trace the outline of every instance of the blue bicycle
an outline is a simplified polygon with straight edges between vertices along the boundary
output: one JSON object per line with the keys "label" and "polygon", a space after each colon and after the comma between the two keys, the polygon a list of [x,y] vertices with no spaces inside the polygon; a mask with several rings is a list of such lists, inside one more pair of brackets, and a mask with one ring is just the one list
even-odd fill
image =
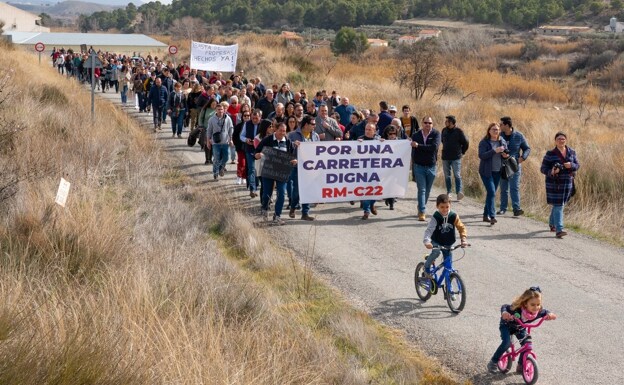
{"label": "blue bicycle", "polygon": [[426,301],[433,295],[437,295],[439,287],[441,288],[450,310],[455,313],[461,312],[465,306],[466,298],[466,289],[463,280],[457,271],[453,269],[452,263],[453,259],[453,251],[463,246],[457,245],[450,247],[439,246],[434,248],[443,251],[449,251],[448,256],[443,257],[443,261],[440,265],[436,266],[434,261],[429,272],[426,272],[424,267],[425,263],[421,262],[416,266],[414,278],[416,292],[418,296],[422,301]]}

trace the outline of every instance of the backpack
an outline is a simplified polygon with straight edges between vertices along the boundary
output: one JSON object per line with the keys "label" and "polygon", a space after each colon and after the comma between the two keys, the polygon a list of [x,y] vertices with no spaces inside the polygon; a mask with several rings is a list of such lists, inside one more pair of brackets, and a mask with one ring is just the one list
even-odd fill
{"label": "backpack", "polygon": [[142,80],[141,80],[139,76],[136,76],[133,83],[133,90],[136,92],[143,92],[144,90],[144,84]]}

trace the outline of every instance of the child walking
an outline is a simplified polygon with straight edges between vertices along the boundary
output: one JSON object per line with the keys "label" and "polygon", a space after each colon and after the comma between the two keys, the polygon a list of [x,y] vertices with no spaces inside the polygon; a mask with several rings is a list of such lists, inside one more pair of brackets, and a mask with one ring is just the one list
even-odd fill
{"label": "child walking", "polygon": [[[464,225],[457,214],[451,210],[451,203],[448,194],[440,194],[436,200],[436,211],[429,222],[424,234],[424,238],[423,242],[426,248],[432,250],[430,255],[426,259],[424,269],[428,273],[432,263],[440,254],[441,249],[432,249],[436,246],[451,247],[456,241],[455,228],[459,233],[462,247],[467,246],[467,233]],[[445,258],[450,252],[449,250],[441,250]]]}
{"label": "child walking", "polygon": [[[511,345],[511,335],[514,334],[522,346],[528,342],[527,334],[525,328],[520,326],[514,319],[519,318],[525,323],[530,323],[543,316],[545,320],[555,320],[557,316],[547,310],[542,308],[542,302],[541,289],[538,287],[531,287],[514,300],[511,305],[506,304],[501,307],[501,318],[499,326],[501,339],[501,343],[488,364],[487,368],[490,373],[494,373],[498,372],[497,364],[500,358]],[[520,355],[516,372],[521,374],[522,370],[522,357]]]}

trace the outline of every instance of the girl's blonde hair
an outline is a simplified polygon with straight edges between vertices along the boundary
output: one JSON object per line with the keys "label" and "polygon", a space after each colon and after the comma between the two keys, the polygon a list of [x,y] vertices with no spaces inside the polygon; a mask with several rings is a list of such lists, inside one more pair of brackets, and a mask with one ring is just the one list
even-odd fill
{"label": "girl's blonde hair", "polygon": [[531,288],[526,290],[519,296],[514,299],[511,305],[512,312],[520,309],[525,306],[527,302],[534,298],[539,298],[541,301],[541,292],[537,289]]}

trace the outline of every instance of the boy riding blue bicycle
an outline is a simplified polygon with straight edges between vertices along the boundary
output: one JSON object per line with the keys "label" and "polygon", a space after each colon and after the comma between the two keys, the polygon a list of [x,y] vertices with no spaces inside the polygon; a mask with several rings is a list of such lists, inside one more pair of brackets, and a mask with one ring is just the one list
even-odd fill
{"label": "boy riding blue bicycle", "polygon": [[[439,257],[441,251],[442,252],[444,257],[448,257],[451,252],[449,249],[456,241],[455,229],[459,232],[461,244],[462,247],[467,246],[467,233],[464,225],[457,214],[451,210],[450,197],[446,194],[440,194],[436,200],[436,206],[437,210],[433,215],[424,233],[424,237],[423,242],[426,248],[432,250],[430,255],[426,258],[424,271],[429,275],[431,266],[435,259]],[[439,247],[443,247],[442,251]]]}

